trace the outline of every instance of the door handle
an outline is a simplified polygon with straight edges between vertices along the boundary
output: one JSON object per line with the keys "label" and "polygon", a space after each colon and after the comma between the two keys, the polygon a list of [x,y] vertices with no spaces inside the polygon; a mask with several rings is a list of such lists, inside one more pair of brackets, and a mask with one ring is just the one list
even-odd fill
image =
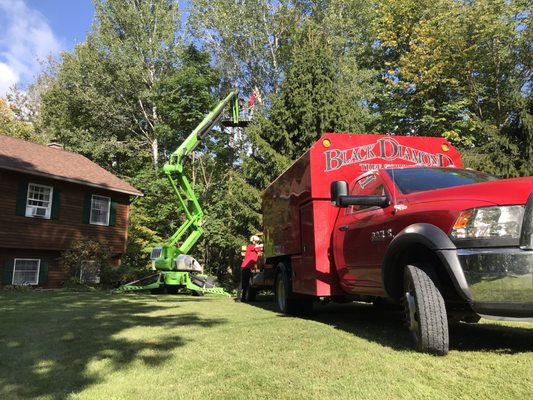
{"label": "door handle", "polygon": [[347,231],[349,227],[348,225],[341,225],[339,228],[340,231]]}

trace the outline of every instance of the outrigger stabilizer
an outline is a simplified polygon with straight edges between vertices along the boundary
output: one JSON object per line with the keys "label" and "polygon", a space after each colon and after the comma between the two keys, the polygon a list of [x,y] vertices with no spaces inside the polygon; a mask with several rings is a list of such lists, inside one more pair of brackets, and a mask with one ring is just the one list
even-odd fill
{"label": "outrigger stabilizer", "polygon": [[181,288],[190,289],[195,296],[207,293],[230,295],[221,288],[215,287],[214,280],[202,274],[203,269],[197,261],[187,254],[203,234],[202,226],[204,213],[184,172],[184,160],[199,144],[214,127],[223,119],[226,106],[231,105],[231,116],[223,121],[223,126],[244,127],[247,123],[246,119],[239,116],[238,92],[237,88],[228,94],[225,99],[219,102],[177,149],[172,153],[168,162],[164,165],[163,170],[168,179],[173,190],[178,199],[178,203],[185,216],[185,221],[178,229],[161,247],[157,247],[152,250],[151,259],[157,273],[136,281],[120,286],[115,292],[128,292],[132,291],[165,289],[172,292]]}

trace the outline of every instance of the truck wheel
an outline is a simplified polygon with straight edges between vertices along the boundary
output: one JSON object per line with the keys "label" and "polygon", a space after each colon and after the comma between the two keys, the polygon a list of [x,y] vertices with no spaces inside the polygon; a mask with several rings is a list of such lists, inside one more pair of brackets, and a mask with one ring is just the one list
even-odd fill
{"label": "truck wheel", "polygon": [[444,300],[440,292],[431,278],[420,266],[412,265],[406,265],[404,272],[404,286],[405,294],[404,301],[406,316],[406,323],[410,331],[414,341],[416,349],[421,352],[439,355],[445,355],[448,353],[449,345],[448,325]]}
{"label": "truck wheel", "polygon": [[278,310],[282,313],[287,314],[290,308],[289,305],[290,301],[288,297],[290,292],[290,284],[287,276],[284,271],[280,271],[276,276],[275,289],[275,295],[276,303]]}
{"label": "truck wheel", "polygon": [[281,313],[293,315],[307,315],[312,312],[313,302],[313,298],[311,297],[297,295],[293,294],[289,278],[287,272],[282,268],[276,276],[275,287],[275,296],[277,308]]}

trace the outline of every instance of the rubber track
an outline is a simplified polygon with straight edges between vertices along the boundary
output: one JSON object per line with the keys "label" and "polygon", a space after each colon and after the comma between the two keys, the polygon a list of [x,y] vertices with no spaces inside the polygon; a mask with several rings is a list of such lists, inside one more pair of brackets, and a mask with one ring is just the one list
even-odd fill
{"label": "rubber track", "polygon": [[419,322],[420,327],[419,331],[421,335],[417,350],[434,354],[443,355],[448,354],[449,342],[449,338],[448,325],[445,304],[440,292],[428,274],[416,266],[408,266],[409,272],[412,278],[415,291]]}

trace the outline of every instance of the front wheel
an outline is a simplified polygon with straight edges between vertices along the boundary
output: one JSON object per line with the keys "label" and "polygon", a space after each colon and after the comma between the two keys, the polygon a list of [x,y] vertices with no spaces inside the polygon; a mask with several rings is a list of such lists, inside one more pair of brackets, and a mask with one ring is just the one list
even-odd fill
{"label": "front wheel", "polygon": [[406,265],[404,272],[404,302],[406,317],[406,323],[413,339],[416,349],[421,352],[439,355],[444,355],[448,354],[449,344],[448,324],[444,300],[440,292],[435,284],[426,271],[421,266],[411,265]]}

